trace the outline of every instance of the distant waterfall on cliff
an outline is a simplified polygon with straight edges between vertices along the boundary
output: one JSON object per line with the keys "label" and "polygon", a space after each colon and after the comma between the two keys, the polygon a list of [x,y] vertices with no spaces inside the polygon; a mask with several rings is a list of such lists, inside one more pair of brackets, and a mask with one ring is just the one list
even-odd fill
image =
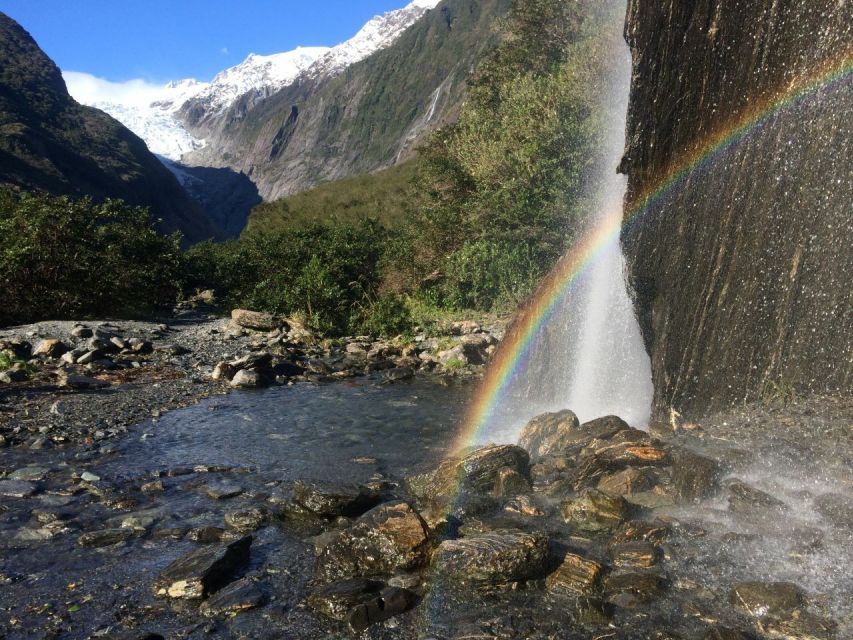
{"label": "distant waterfall on cliff", "polygon": [[600,234],[605,229],[613,230],[604,246],[600,246],[564,297],[550,320],[540,328],[528,361],[515,374],[506,393],[495,408],[492,428],[483,436],[487,439],[513,440],[518,429],[526,420],[541,412],[570,408],[583,421],[610,414],[617,415],[635,426],[645,426],[649,419],[653,392],[650,361],[645,349],[625,278],[625,267],[617,230],[621,226],[623,206],[627,180],[616,172],[624,151],[626,122],[631,75],[630,52],[621,37],[614,37],[614,56],[618,57],[607,105],[601,105],[608,115],[607,135],[604,141],[606,160],[602,165],[602,174],[595,183],[586,234]]}

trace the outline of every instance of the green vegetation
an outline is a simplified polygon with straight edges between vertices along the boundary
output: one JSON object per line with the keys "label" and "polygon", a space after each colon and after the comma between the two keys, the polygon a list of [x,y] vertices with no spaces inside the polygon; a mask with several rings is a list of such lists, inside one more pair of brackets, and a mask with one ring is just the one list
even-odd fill
{"label": "green vegetation", "polygon": [[416,171],[416,161],[410,160],[402,164],[375,173],[358,176],[324,184],[305,192],[275,201],[261,204],[254,209],[248,223],[246,232],[250,234],[267,231],[276,231],[304,227],[315,222],[324,222],[332,219],[344,223],[357,223],[364,219],[373,218],[388,227],[398,226],[405,217],[411,197],[411,183]]}
{"label": "green vegetation", "polygon": [[162,237],[153,229],[146,210],[114,201],[95,204],[89,199],[75,200],[38,194],[33,195],[6,190],[0,192],[0,281],[5,301],[0,310],[0,323],[26,322],[34,320],[118,315],[123,316],[143,315],[174,303],[179,293],[183,262],[179,236]]}
{"label": "green vegetation", "polygon": [[591,174],[598,171],[603,99],[613,37],[619,37],[617,3],[513,0],[498,46],[481,61],[455,123],[434,133],[412,161],[392,169],[321,186],[309,192],[258,207],[241,239],[218,244],[207,241],[181,253],[177,237],[161,238],[154,234],[143,211],[111,202],[102,205],[36,196],[4,194],[0,216],[0,278],[11,300],[0,321],[145,312],[202,289],[213,289],[225,308],[246,307],[298,318],[319,334],[400,334],[417,324],[426,327],[464,312],[467,317],[515,311],[574,239],[587,203],[585,187]]}

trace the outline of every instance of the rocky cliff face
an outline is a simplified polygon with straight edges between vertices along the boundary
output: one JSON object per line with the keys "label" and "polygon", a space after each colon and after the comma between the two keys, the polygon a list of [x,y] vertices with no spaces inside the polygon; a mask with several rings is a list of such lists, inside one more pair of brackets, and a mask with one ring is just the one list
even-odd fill
{"label": "rocky cliff face", "polygon": [[[633,54],[634,70],[624,170],[630,175],[624,243],[642,327],[652,360],[658,416],[673,408],[694,415],[732,403],[791,392],[851,391],[853,327],[853,163],[853,83],[850,76],[853,15],[848,1],[781,2],[775,0],[629,0],[626,35]],[[661,193],[665,181],[687,167],[689,158],[702,160]],[[650,192],[657,198],[640,208]]]}
{"label": "rocky cliff face", "polygon": [[143,141],[111,117],[96,109],[79,105],[69,95],[59,69],[41,50],[29,34],[14,21],[0,12],[0,183],[27,189],[39,189],[55,194],[88,195],[98,199],[112,197],[150,208],[153,216],[162,220],[161,229],[167,232],[180,230],[190,242],[212,237],[219,232],[183,190],[174,177],[146,147]]}
{"label": "rocky cliff face", "polygon": [[221,114],[199,116],[190,101],[181,114],[194,135],[207,139],[208,146],[183,158],[187,164],[230,168],[248,175],[266,201],[305,190],[321,182],[334,180],[390,166],[407,156],[422,135],[447,121],[461,102],[468,74],[484,49],[494,41],[494,20],[505,13],[510,0],[448,0],[427,11],[434,2],[415,3],[419,19],[389,46],[335,74],[308,73],[271,97],[247,93]]}

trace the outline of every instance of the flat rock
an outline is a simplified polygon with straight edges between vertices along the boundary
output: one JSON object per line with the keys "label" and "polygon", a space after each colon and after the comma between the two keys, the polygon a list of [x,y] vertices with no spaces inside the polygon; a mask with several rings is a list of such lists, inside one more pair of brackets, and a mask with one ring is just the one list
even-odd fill
{"label": "flat rock", "polygon": [[109,386],[109,383],[99,379],[78,374],[70,374],[62,371],[59,375],[59,385],[65,387],[77,390],[91,390],[104,388]]}
{"label": "flat rock", "polygon": [[543,414],[534,418],[523,428],[518,441],[519,446],[528,451],[532,461],[537,462],[546,456],[561,453],[574,443],[580,424],[576,415],[571,410],[564,410],[559,412]]}
{"label": "flat rock", "polygon": [[567,553],[558,568],[546,578],[546,585],[548,589],[555,592],[582,595],[589,595],[596,592],[600,587],[602,572],[602,566],[598,563],[575,554]]}
{"label": "flat rock", "polygon": [[23,480],[9,479],[4,480],[0,480],[0,496],[16,498],[25,498],[33,495],[37,492],[38,487],[35,483]]}
{"label": "flat rock", "polygon": [[32,482],[36,482],[44,479],[50,470],[43,467],[30,466],[21,468],[14,471],[8,476],[8,480],[19,480]]}
{"label": "flat rock", "polygon": [[247,536],[229,544],[201,548],[177,559],[164,569],[156,580],[153,588],[155,596],[181,599],[203,599],[218,591],[231,582],[235,573],[245,566],[249,561],[252,536]]}
{"label": "flat rock", "polygon": [[267,595],[263,588],[250,578],[243,578],[228,585],[215,593],[201,605],[200,612],[207,617],[221,616],[232,616],[261,606],[267,602]]}
{"label": "flat rock", "polygon": [[627,542],[614,545],[610,547],[609,552],[610,557],[614,566],[626,568],[649,568],[655,565],[659,562],[661,554],[660,550],[655,546],[648,542],[639,541],[637,542]]}
{"label": "flat rock", "polygon": [[730,601],[733,606],[756,618],[763,618],[767,616],[775,618],[790,618],[793,612],[805,604],[805,595],[803,591],[798,585],[788,582],[761,582],[753,581],[739,583],[732,590],[730,594]]}
{"label": "flat rock", "polygon": [[416,569],[425,563],[429,531],[427,525],[417,512],[406,502],[399,501],[379,505],[358,518],[348,530],[343,531],[320,551],[318,559],[318,573],[330,580],[351,577],[385,575]]}
{"label": "flat rock", "polygon": [[730,510],[734,512],[747,514],[759,511],[772,510],[782,512],[788,509],[786,504],[780,500],[765,492],[755,488],[739,480],[734,480],[728,484],[729,497],[728,501]]}
{"label": "flat rock", "polygon": [[128,528],[111,528],[83,533],[78,539],[78,545],[89,547],[103,547],[127,541],[137,537],[138,533],[134,529]]}
{"label": "flat rock", "polygon": [[243,493],[243,488],[238,484],[231,482],[217,482],[206,485],[204,489],[206,495],[211,498],[217,500],[221,500],[228,499],[239,496]]}
{"label": "flat rock", "polygon": [[649,602],[661,596],[666,588],[666,580],[661,576],[654,573],[622,573],[618,574],[611,574],[607,579],[605,585],[605,594],[608,602],[619,607],[630,609]]}
{"label": "flat rock", "polygon": [[380,497],[377,492],[362,486],[351,484],[324,482],[313,482],[298,480],[293,483],[293,501],[306,510],[318,516],[331,519],[341,516],[350,517],[360,516],[378,504]]}
{"label": "flat rock", "polygon": [[561,503],[560,511],[564,521],[581,531],[595,533],[614,529],[624,522],[631,514],[631,507],[624,499],[618,496],[610,496],[599,491],[588,489],[576,498]]}
{"label": "flat rock", "polygon": [[439,545],[433,557],[433,566],[439,573],[464,582],[484,584],[504,584],[512,582],[541,578],[547,570],[549,539],[545,533],[527,533],[511,531],[498,531],[491,533],[477,535],[456,540],[446,540]]}

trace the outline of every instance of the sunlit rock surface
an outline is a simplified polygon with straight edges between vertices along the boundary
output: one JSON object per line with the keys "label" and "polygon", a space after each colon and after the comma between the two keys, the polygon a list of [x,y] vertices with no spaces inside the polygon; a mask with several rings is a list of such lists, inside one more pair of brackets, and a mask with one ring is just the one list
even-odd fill
{"label": "sunlit rock surface", "polygon": [[[849,68],[851,25],[849,3],[827,0],[781,3],[774,0],[735,3],[713,0],[703,3],[630,0],[625,30],[635,64],[628,124],[628,143],[622,169],[630,175],[623,239],[643,332],[652,360],[656,415],[669,417],[670,406],[688,415],[787,390],[850,391],[853,324],[853,262],[850,205],[853,200],[853,167],[850,162],[853,137],[853,85],[848,74],[828,83],[826,68],[839,68],[846,54]],[[743,124],[745,136],[707,159],[672,189],[635,214],[644,194],[657,191],[670,175],[687,167],[686,159],[705,156],[700,149],[722,140]],[[769,113],[765,105],[780,105],[802,78],[814,80],[817,87],[754,126],[753,116]]]}

